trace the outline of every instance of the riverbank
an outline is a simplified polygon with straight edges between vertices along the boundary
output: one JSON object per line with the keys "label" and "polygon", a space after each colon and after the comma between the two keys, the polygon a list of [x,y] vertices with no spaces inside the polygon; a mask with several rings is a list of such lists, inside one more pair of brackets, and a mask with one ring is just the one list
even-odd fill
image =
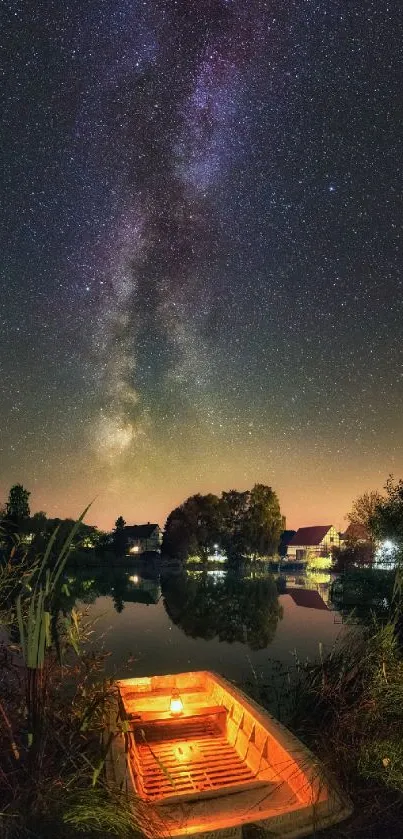
{"label": "riverbank", "polygon": [[290,681],[290,673],[280,665],[274,666],[273,679],[263,684],[256,679],[246,685],[248,692],[265,707],[276,710],[276,716],[306,744],[321,761],[331,775],[336,778],[354,803],[354,813],[348,821],[318,834],[327,839],[400,839],[403,813],[403,663],[401,639],[396,635],[396,621],[388,621],[383,627],[373,624],[365,627],[352,626],[337,643],[334,649],[317,664],[297,662]]}
{"label": "riverbank", "polygon": [[[400,739],[403,728],[403,669],[401,651],[392,620],[382,614],[377,627],[372,620],[352,628],[327,653],[320,644],[318,662],[295,658],[293,668],[272,658],[270,679],[264,680],[253,662],[269,658],[268,643],[273,647],[275,636],[283,624],[282,608],[273,578],[223,581],[220,577],[172,577],[166,581],[145,583],[131,565],[120,584],[111,576],[114,611],[126,634],[137,640],[140,652],[147,636],[145,615],[158,615],[159,636],[155,637],[156,649],[140,661],[133,655],[129,667],[132,675],[169,671],[164,643],[177,654],[179,637],[188,636],[184,653],[188,665],[177,669],[204,669],[197,657],[196,637],[203,639],[200,654],[206,662],[206,640],[217,646],[219,671],[222,667],[222,649],[232,650],[234,663],[243,649],[249,675],[247,691],[295,732],[334,774],[355,803],[355,814],[348,824],[326,831],[323,836],[374,839],[400,836],[403,787],[403,757]],[[80,617],[76,599],[100,600],[100,609],[105,611],[106,583],[102,569],[87,580],[71,573],[70,565],[57,579],[60,556],[53,564],[49,580],[44,565],[30,573],[11,564],[1,570],[0,593],[3,599],[3,624],[8,624],[11,643],[3,644],[0,689],[0,807],[3,835],[8,839],[42,839],[46,836],[133,837],[139,827],[118,790],[108,789],[102,776],[106,752],[101,740],[114,690],[113,680],[105,677],[109,660],[108,640],[114,644],[114,635],[107,637],[101,654],[92,640],[99,618]],[[296,632],[315,621],[334,620],[329,610],[298,606],[298,598],[282,596],[293,622],[299,616]],[[45,616],[41,585],[46,596],[49,621]],[[138,617],[137,625],[132,621],[135,610]],[[158,652],[158,666],[151,658]]]}

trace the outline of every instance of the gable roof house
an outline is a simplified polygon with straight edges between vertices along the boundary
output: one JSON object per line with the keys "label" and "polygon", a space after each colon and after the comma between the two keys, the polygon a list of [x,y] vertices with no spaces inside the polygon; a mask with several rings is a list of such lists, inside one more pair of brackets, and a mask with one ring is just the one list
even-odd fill
{"label": "gable roof house", "polygon": [[340,542],[340,538],[339,534],[333,525],[318,525],[315,526],[299,528],[289,543],[287,551],[287,559],[291,561],[302,561],[306,559],[308,554],[319,557],[328,557],[333,546],[339,546]]}
{"label": "gable roof house", "polygon": [[124,530],[127,540],[127,552],[131,555],[140,555],[147,552],[152,552],[159,551],[161,540],[161,532],[158,524],[147,523],[142,525],[125,526]]}
{"label": "gable roof house", "polygon": [[356,523],[350,523],[342,536],[342,540],[344,544],[353,544],[366,543],[371,542],[371,536],[369,532],[366,527],[362,524]]}

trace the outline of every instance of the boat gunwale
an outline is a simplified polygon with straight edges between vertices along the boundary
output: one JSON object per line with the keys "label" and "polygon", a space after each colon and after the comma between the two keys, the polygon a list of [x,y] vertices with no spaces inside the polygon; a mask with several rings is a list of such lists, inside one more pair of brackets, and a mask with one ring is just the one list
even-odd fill
{"label": "boat gunwale", "polygon": [[[319,781],[326,795],[310,803],[298,802],[279,813],[278,808],[268,807],[261,811],[253,813],[257,805],[253,804],[250,810],[237,814],[232,818],[226,814],[225,823],[220,827],[213,827],[206,822],[205,830],[193,825],[181,829],[178,822],[171,836],[199,834],[207,838],[208,834],[225,835],[225,830],[246,824],[256,824],[273,835],[286,839],[295,839],[340,822],[349,817],[353,811],[352,803],[332,775],[303,742],[293,733],[240,688],[214,671],[202,670],[168,674],[155,677],[173,680],[178,677],[200,677],[206,679],[211,679],[241,705],[290,756],[311,786]],[[164,799],[157,801],[143,802],[157,813],[174,814],[178,812],[179,804]],[[124,702],[120,692],[120,686],[135,687],[136,683],[145,680],[140,677],[138,681],[136,678],[117,680],[120,707]],[[244,795],[243,792],[232,791],[224,789],[222,795],[214,796],[214,800],[234,798]],[[209,798],[203,798],[196,796],[183,802],[187,807],[208,802]],[[306,820],[310,824],[290,825],[287,832],[287,820],[292,818],[294,813],[299,822]],[[126,759],[126,772],[128,769],[132,788],[136,792],[136,786],[129,760]],[[329,811],[315,814],[316,810],[323,810],[327,805]],[[144,696],[144,691],[138,690],[138,697]],[[281,833],[276,832],[281,823]],[[193,686],[190,691],[198,692]],[[315,771],[314,779],[309,776]],[[283,783],[288,783],[284,778]]]}

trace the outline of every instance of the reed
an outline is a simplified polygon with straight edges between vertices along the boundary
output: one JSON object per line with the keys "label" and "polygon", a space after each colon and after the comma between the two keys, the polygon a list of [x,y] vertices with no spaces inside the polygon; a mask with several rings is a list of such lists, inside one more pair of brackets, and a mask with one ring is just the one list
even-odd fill
{"label": "reed", "polygon": [[289,668],[278,662],[272,662],[271,678],[262,683],[255,671],[247,686],[249,692],[300,737],[337,779],[353,801],[355,808],[354,816],[343,825],[324,831],[324,839],[394,839],[402,836],[403,807],[403,581],[402,566],[396,569],[389,612],[382,623],[373,615],[371,620],[366,617],[365,624],[358,624],[356,615],[332,649],[327,653],[320,644],[318,662],[300,661],[296,656],[294,667]]}
{"label": "reed", "polygon": [[145,816],[136,800],[129,800],[121,789],[107,784],[104,769],[112,739],[120,733],[114,729],[105,743],[104,732],[115,702],[115,689],[112,682],[103,678],[105,656],[88,650],[86,642],[92,629],[83,615],[71,608],[66,615],[57,617],[57,604],[64,567],[86,509],[74,525],[61,548],[55,551],[57,529],[52,535],[42,557],[35,557],[28,569],[23,558],[16,564],[10,555],[0,574],[0,601],[1,619],[11,641],[0,646],[2,677],[0,681],[0,835],[6,839],[86,836],[91,837],[112,835],[126,838],[140,832]]}

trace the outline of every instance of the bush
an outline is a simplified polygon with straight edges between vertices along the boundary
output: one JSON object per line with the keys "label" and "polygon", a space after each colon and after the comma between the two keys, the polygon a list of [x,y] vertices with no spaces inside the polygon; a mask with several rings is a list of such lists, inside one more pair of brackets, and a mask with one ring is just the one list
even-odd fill
{"label": "bush", "polygon": [[351,628],[330,653],[318,664],[303,664],[299,670],[300,683],[295,693],[296,700],[289,724],[321,759],[332,773],[337,776],[355,804],[355,814],[350,825],[331,831],[329,835],[351,837],[400,837],[403,801],[403,665],[394,623],[390,620],[384,627]]}

